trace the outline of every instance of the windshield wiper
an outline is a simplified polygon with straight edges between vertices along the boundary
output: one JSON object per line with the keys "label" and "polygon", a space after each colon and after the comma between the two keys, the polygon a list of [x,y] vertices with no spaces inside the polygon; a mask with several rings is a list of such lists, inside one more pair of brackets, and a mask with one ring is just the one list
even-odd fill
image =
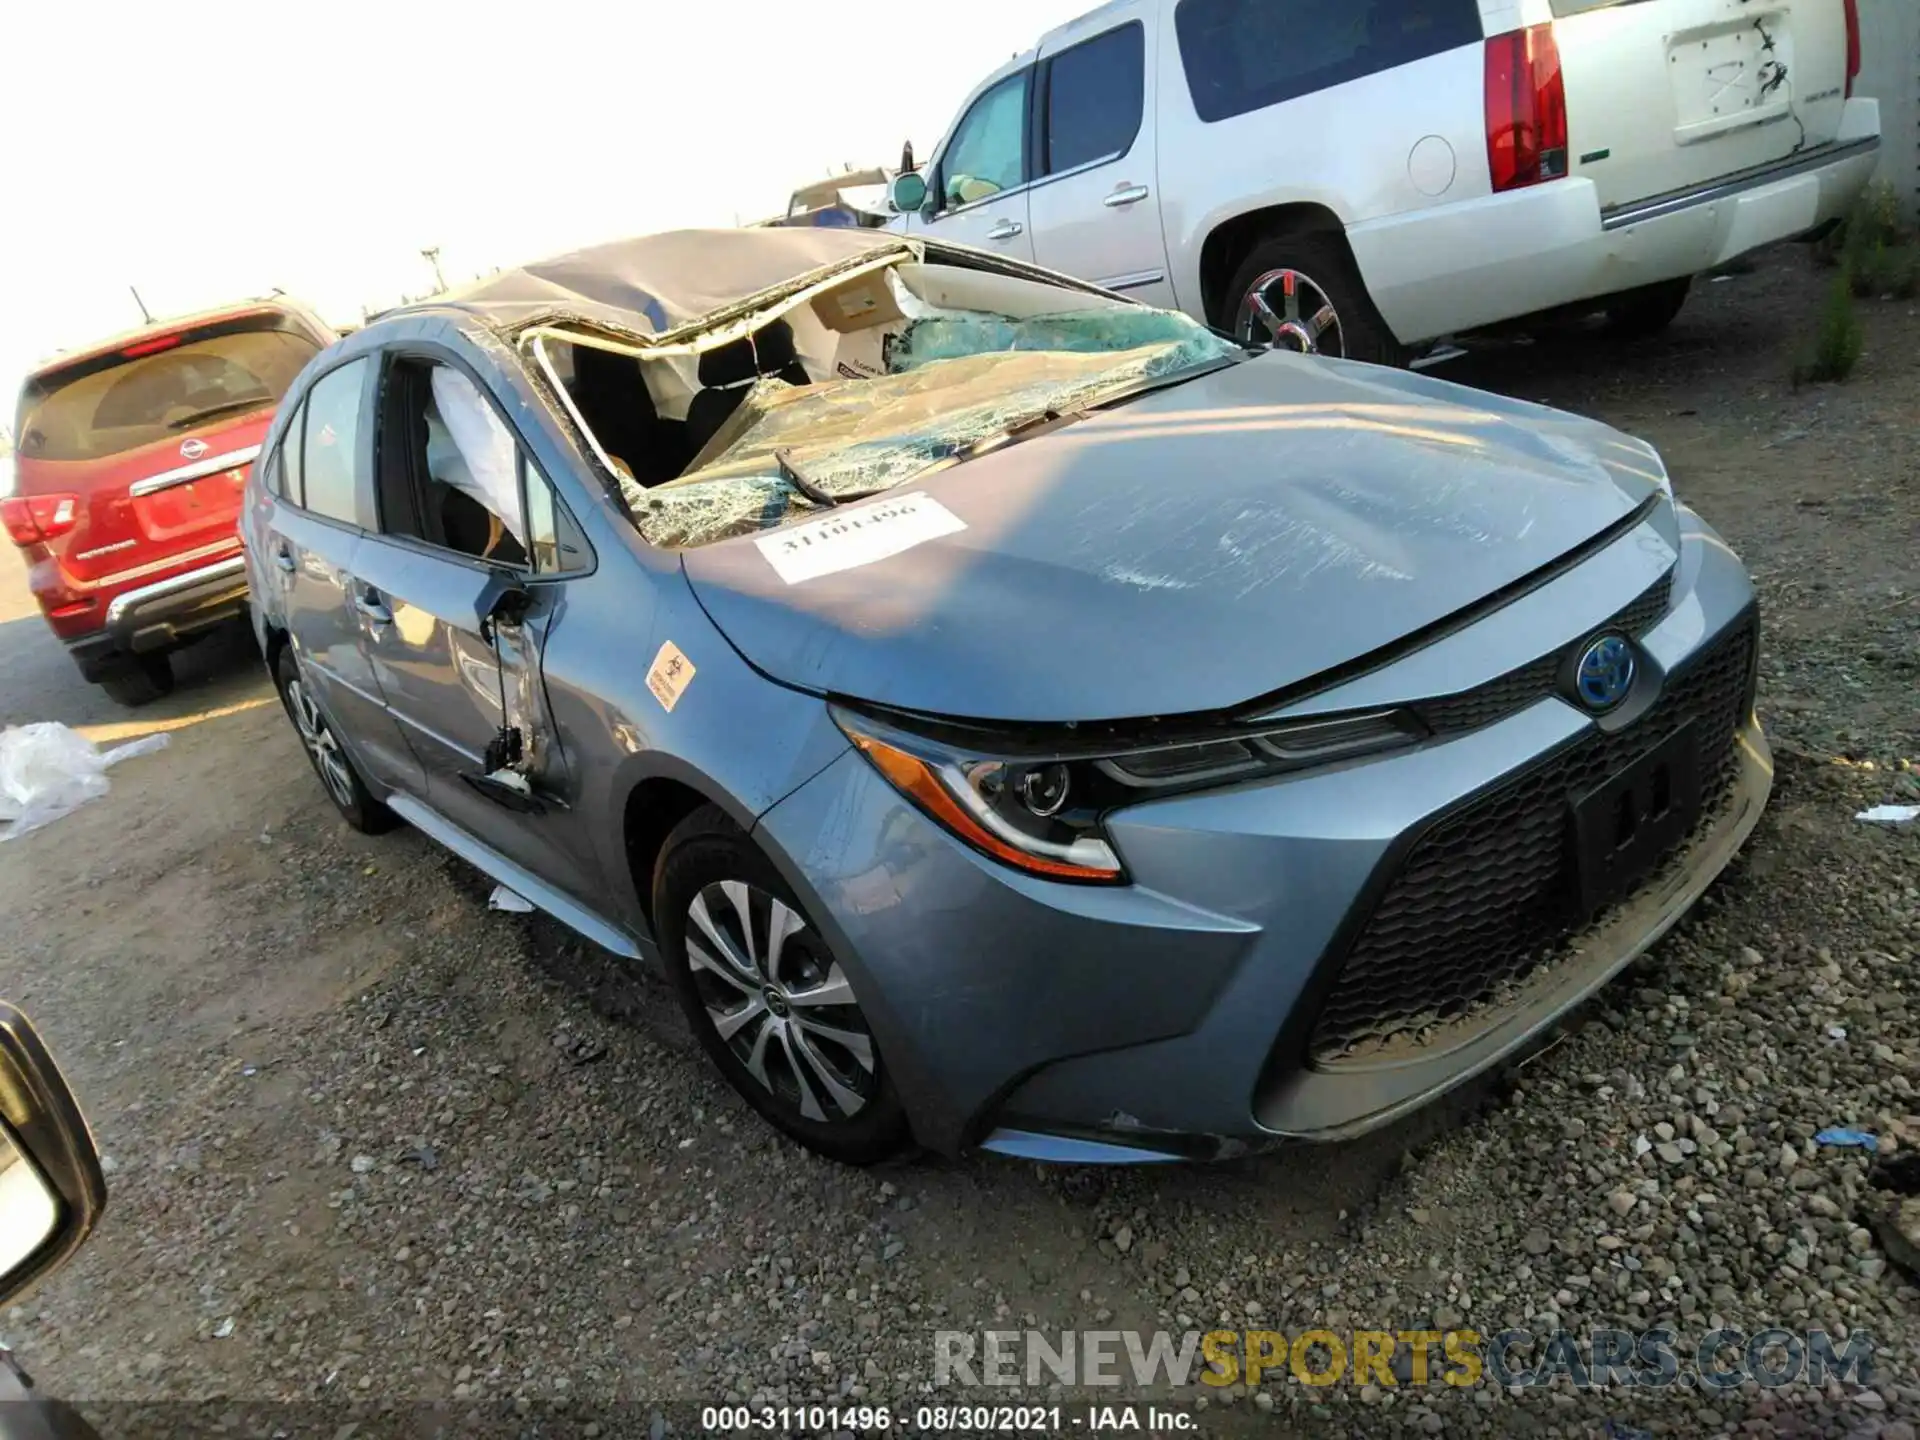
{"label": "windshield wiper", "polygon": [[790,449],[775,449],[772,457],[778,466],[783,479],[805,498],[820,508],[833,508],[842,503],[804,475],[792,461]]}
{"label": "windshield wiper", "polygon": [[271,396],[263,394],[259,396],[234,399],[194,411],[181,418],[168,422],[167,428],[174,430],[186,428],[218,415],[240,409],[249,409],[272,404]]}

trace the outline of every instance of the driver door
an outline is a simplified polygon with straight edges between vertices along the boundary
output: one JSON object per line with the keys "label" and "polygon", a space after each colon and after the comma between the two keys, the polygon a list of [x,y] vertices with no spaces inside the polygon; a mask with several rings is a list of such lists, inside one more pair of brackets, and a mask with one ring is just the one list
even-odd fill
{"label": "driver door", "polygon": [[[590,567],[586,543],[476,374],[440,356],[390,352],[383,357],[375,486],[379,501],[379,533],[365,535],[352,560],[353,602],[383,696],[426,776],[425,801],[439,816],[542,880],[577,897],[591,892],[592,851],[571,809],[577,786],[546,702],[540,655],[563,614],[570,579]],[[510,588],[526,598],[517,622],[484,623],[491,599]],[[520,736],[521,759],[509,767],[490,749],[504,728]],[[504,772],[525,798],[490,779]]]}
{"label": "driver door", "polygon": [[1031,263],[1035,248],[1028,227],[1029,144],[1028,131],[1033,70],[1029,66],[990,84],[965,110],[933,166],[926,208],[910,219],[909,229],[934,239],[974,247]]}

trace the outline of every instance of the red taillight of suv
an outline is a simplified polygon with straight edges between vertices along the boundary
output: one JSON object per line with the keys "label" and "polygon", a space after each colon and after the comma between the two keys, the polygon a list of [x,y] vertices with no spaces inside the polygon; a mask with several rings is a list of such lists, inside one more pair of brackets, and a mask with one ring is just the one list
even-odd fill
{"label": "red taillight of suv", "polygon": [[1486,41],[1485,68],[1486,136],[1493,191],[1499,193],[1563,177],[1569,173],[1567,104],[1560,57],[1550,22],[1492,37]]}
{"label": "red taillight of suv", "polygon": [[0,521],[15,544],[23,548],[53,539],[73,529],[78,519],[80,497],[71,493],[10,497],[0,501]]}
{"label": "red taillight of suv", "polygon": [[1862,65],[1862,50],[1858,0],[1843,0],[1846,32],[1847,60],[1845,95],[1851,99]]}

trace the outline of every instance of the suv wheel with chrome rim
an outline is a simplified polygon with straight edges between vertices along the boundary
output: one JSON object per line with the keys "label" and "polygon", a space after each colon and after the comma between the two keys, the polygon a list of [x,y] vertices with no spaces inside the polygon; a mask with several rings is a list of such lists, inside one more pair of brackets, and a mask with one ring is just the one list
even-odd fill
{"label": "suv wheel with chrome rim", "polygon": [[766,1118],[808,1147],[844,1163],[870,1164],[897,1152],[908,1141],[906,1122],[850,978],[773,865],[720,810],[707,806],[680,823],[663,848],[652,886],[655,924],[676,993],[701,1044],[732,1085]]}
{"label": "suv wheel with chrome rim", "polygon": [[1343,244],[1337,238],[1311,232],[1273,236],[1256,244],[1240,265],[1226,293],[1232,312],[1223,318],[1243,343],[1317,355],[1402,366],[1411,358],[1378,315]]}

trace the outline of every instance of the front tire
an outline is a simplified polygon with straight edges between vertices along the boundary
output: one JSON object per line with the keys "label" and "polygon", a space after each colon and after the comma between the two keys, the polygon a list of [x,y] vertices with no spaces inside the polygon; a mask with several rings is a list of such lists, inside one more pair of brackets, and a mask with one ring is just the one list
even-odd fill
{"label": "front tire", "polygon": [[1618,339],[1629,340],[1648,338],[1666,329],[1679,314],[1689,295],[1692,278],[1685,277],[1678,280],[1658,283],[1610,296],[1604,306],[1608,333]]}
{"label": "front tire", "polygon": [[282,703],[329,798],[350,827],[365,834],[380,834],[398,825],[398,817],[370,793],[355,764],[314,699],[290,645],[281,649],[275,665],[275,679]]}
{"label": "front tire", "polygon": [[849,980],[823,936],[768,858],[717,808],[708,806],[687,817],[668,837],[653,877],[653,914],[671,984],[701,1045],[732,1086],[769,1122],[816,1153],[850,1165],[870,1165],[898,1153],[909,1141],[907,1120]]}
{"label": "front tire", "polygon": [[1245,343],[1393,366],[1405,366],[1412,352],[1397,340],[1378,313],[1343,243],[1319,232],[1275,235],[1258,243],[1239,267],[1226,294],[1230,310],[1221,323]]}

